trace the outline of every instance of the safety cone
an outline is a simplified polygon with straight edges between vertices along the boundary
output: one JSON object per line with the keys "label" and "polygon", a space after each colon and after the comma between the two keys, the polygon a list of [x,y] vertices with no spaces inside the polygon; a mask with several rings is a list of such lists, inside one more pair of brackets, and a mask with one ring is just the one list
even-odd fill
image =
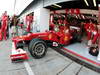
{"label": "safety cone", "polygon": [[20,48],[16,49],[15,44],[16,43],[12,42],[12,49],[10,57],[12,61],[27,60],[28,59],[28,55],[27,54],[25,50],[24,52],[24,50]]}

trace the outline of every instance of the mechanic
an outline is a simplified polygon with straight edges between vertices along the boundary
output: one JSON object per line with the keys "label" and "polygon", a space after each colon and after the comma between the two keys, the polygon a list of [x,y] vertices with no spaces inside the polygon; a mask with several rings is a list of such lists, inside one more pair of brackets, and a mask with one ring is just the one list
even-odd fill
{"label": "mechanic", "polygon": [[4,40],[7,40],[7,31],[8,19],[7,11],[6,10],[2,16],[2,23],[1,32],[3,32],[3,36],[1,37],[4,37]]}
{"label": "mechanic", "polygon": [[94,23],[94,25],[91,29],[92,35],[93,35],[92,38],[93,36],[92,43],[93,44],[95,44],[97,42],[99,34],[98,31],[97,27]]}
{"label": "mechanic", "polygon": [[[100,47],[99,45],[100,45],[100,38],[99,37],[100,37],[100,35],[99,32],[100,30],[99,30],[100,28],[99,28],[99,24],[98,27],[95,25],[95,27],[92,30],[93,39],[92,39],[92,46],[90,47],[89,52],[90,54],[94,56],[98,56],[98,58],[97,59],[100,60],[100,50],[99,50],[99,47]],[[97,28],[98,28],[98,31],[97,31]],[[97,28],[96,28],[97,27]]]}
{"label": "mechanic", "polygon": [[30,14],[26,15],[26,20],[25,18],[26,22],[25,20],[27,27],[26,31],[29,32],[29,26],[30,24],[29,19],[29,15]]}
{"label": "mechanic", "polygon": [[91,38],[90,26],[90,24],[87,20],[86,23],[84,25],[85,31],[86,29],[87,36],[87,40],[90,40]]}
{"label": "mechanic", "polygon": [[87,27],[88,40],[88,45],[90,46],[96,44],[97,44],[97,40],[99,35],[98,32],[97,26],[93,23],[92,22],[91,20]]}
{"label": "mechanic", "polygon": [[29,13],[26,17],[26,20],[27,30],[25,31],[30,32],[31,30],[31,25],[33,21],[33,17],[32,12],[30,15]]}

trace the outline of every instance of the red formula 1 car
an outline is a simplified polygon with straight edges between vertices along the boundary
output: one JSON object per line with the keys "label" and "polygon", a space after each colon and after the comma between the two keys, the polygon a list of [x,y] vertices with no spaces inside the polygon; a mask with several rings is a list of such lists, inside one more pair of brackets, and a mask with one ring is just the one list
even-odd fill
{"label": "red formula 1 car", "polygon": [[[64,45],[68,45],[69,44],[71,39],[72,39],[72,37],[70,33],[59,32],[51,31],[46,31],[48,32],[40,33],[29,33],[26,35],[15,37],[12,39],[13,43],[14,49],[12,49],[12,53],[10,57],[11,57],[11,60],[22,59],[28,59],[27,53],[25,51],[21,51],[23,50],[18,48],[22,48],[26,45],[24,44],[28,44],[28,49],[31,55],[35,58],[40,58],[44,56],[45,56],[45,55],[47,51],[47,46],[51,44],[51,45],[55,46]],[[16,53],[13,53],[14,52]]]}

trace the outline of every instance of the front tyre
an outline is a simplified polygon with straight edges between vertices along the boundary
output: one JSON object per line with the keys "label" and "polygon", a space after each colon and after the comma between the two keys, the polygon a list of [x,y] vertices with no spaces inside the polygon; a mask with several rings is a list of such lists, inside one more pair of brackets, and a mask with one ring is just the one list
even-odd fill
{"label": "front tyre", "polygon": [[34,39],[30,42],[29,47],[29,49],[30,53],[33,57],[38,59],[43,57],[43,55],[44,57],[47,51],[47,47],[44,41],[40,39]]}

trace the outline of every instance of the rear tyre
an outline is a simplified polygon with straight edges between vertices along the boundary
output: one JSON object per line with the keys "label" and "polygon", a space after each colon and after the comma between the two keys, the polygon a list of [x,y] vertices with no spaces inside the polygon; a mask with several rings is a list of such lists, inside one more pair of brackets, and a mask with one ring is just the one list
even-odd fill
{"label": "rear tyre", "polygon": [[38,59],[44,57],[47,51],[47,46],[43,40],[39,39],[34,39],[30,42],[29,47],[29,51],[30,53],[33,57]]}

